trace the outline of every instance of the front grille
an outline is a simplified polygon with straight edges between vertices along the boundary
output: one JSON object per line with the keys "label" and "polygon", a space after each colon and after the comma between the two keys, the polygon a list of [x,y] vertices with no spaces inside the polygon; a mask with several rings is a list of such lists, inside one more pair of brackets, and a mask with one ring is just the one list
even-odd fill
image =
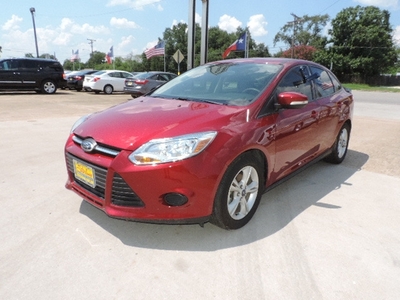
{"label": "front grille", "polygon": [[[116,157],[120,152],[120,150],[115,148],[109,147],[111,146],[101,144],[97,144],[94,149],[94,151],[100,153],[111,156],[112,157]],[[82,143],[84,139],[76,135],[75,134],[72,138],[73,141],[80,146],[81,146]]]}
{"label": "front grille", "polygon": [[107,173],[107,169],[102,168],[98,166],[91,164],[76,157],[68,153],[66,155],[68,170],[74,175],[73,159],[82,162],[87,165],[91,167],[94,170],[96,178],[96,185],[94,188],[77,179],[74,177],[76,183],[82,187],[98,197],[102,198],[104,201],[105,197],[105,190]]}
{"label": "front grille", "polygon": [[[142,201],[134,192],[119,174],[115,173],[113,177],[112,189],[111,194],[111,201],[114,205],[123,206],[138,207],[142,207],[145,205]],[[105,198],[106,179],[107,175],[107,169],[97,166],[77,158],[69,153],[67,153],[66,156],[68,170],[74,175],[73,159],[83,163],[89,166],[94,170],[96,178],[96,185],[94,188],[77,179],[74,177],[76,183],[83,188],[91,193],[104,200]]]}

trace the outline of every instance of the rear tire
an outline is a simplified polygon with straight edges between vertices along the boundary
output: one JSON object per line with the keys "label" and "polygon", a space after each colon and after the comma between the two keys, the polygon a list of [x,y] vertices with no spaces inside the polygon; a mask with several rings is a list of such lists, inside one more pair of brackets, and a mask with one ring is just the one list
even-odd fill
{"label": "rear tire", "polygon": [[103,90],[105,94],[112,94],[113,92],[113,87],[110,85],[106,85]]}
{"label": "rear tire", "polygon": [[213,214],[210,221],[215,225],[225,229],[239,229],[248,223],[253,216],[259,204],[262,195],[264,180],[263,163],[257,156],[251,153],[246,153],[236,159],[227,169],[219,185],[214,202]]}
{"label": "rear tire", "polygon": [[338,134],[335,142],[332,148],[332,153],[331,151],[330,155],[325,158],[325,161],[335,164],[340,164],[344,159],[347,153],[350,136],[350,127],[348,123],[345,123],[342,127]]}
{"label": "rear tire", "polygon": [[53,81],[51,80],[44,80],[41,86],[41,92],[47,94],[54,94],[56,92],[57,88],[57,87]]}

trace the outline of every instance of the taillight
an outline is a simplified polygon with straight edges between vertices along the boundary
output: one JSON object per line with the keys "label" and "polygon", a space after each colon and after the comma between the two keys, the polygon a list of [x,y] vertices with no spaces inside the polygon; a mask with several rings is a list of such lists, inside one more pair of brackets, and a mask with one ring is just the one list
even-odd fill
{"label": "taillight", "polygon": [[96,82],[102,78],[98,77],[95,77],[94,76],[93,81]]}
{"label": "taillight", "polygon": [[75,79],[77,80],[81,80],[84,78],[81,76],[75,76]]}
{"label": "taillight", "polygon": [[145,84],[149,81],[147,79],[143,80],[138,79],[138,80],[133,81],[137,84]]}
{"label": "taillight", "polygon": [[67,79],[67,74],[63,73],[63,79]]}

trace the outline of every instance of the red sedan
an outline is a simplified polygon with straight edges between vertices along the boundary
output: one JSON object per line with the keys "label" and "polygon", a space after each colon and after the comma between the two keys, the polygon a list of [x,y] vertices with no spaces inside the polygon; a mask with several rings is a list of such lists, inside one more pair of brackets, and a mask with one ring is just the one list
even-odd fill
{"label": "red sedan", "polygon": [[65,146],[65,152],[68,175],[66,187],[112,217],[148,222],[177,223],[204,223],[209,221],[218,226],[228,229],[236,229],[245,225],[254,215],[263,193],[316,160],[324,159],[333,163],[341,163],[346,155],[352,124],[353,102],[352,94],[342,86],[334,74],[323,66],[308,61],[270,58],[256,58],[218,61],[199,66],[168,82],[151,93],[103,111],[83,117],[75,123]]}

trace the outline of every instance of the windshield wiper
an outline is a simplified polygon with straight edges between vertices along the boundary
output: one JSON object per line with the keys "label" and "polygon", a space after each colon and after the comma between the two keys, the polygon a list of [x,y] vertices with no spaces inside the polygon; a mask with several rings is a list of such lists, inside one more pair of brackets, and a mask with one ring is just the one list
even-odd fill
{"label": "windshield wiper", "polygon": [[219,102],[210,100],[201,99],[197,99],[193,101],[208,103],[210,104],[223,105],[227,105],[227,104],[223,102]]}

